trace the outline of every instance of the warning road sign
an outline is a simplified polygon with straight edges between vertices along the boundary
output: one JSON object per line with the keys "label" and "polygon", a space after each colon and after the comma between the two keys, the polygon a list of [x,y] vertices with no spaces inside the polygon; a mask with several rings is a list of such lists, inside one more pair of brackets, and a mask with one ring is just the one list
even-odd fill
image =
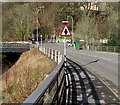
{"label": "warning road sign", "polygon": [[72,36],[72,35],[67,26],[68,25],[64,25],[64,26],[61,32],[60,36]]}

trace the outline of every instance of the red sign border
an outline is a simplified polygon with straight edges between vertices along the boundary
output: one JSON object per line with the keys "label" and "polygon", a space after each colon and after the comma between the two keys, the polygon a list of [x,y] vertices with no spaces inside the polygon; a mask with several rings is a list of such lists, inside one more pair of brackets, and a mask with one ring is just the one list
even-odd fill
{"label": "red sign border", "polygon": [[[67,25],[65,23],[64,26],[60,34],[60,36],[72,36],[72,34],[69,29]],[[70,35],[62,35],[63,29],[64,31],[65,25],[67,27],[69,32],[70,32]]]}

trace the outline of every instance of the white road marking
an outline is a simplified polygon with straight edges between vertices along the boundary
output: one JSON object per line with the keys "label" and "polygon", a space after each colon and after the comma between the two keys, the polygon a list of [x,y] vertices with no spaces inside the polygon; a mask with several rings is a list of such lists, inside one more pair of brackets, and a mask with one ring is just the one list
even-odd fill
{"label": "white road marking", "polygon": [[100,103],[105,103],[105,101],[104,100],[100,100]]}
{"label": "white road marking", "polygon": [[95,88],[102,88],[102,86],[98,86]]}
{"label": "white road marking", "polygon": [[112,60],[107,58],[101,57],[99,58],[110,61]]}
{"label": "white road marking", "polygon": [[95,51],[93,52],[100,53],[101,53],[105,54],[103,53],[108,54],[118,55],[120,53],[111,52],[107,52],[99,51]]}
{"label": "white road marking", "polygon": [[[78,52],[79,54],[91,57],[96,57],[94,58],[98,57],[94,55],[89,55],[84,53]],[[103,59],[109,61],[113,61],[111,59],[103,57],[100,57],[100,59]],[[72,52],[74,51],[69,51]],[[76,53],[75,51],[74,53]]]}
{"label": "white road marking", "polygon": [[106,95],[102,95],[103,99],[105,96]]}
{"label": "white road marking", "polygon": [[[98,57],[94,55],[89,55],[84,53],[79,53],[79,54],[91,57],[96,57],[94,58]],[[103,59],[109,61],[113,61],[111,59],[103,57],[100,57],[100,59]],[[74,51],[74,53],[75,53],[75,52]]]}
{"label": "white road marking", "polygon": [[110,87],[98,76],[93,72],[91,72],[95,75],[96,75],[97,78],[109,89],[116,97],[120,100],[120,99],[117,93]]}

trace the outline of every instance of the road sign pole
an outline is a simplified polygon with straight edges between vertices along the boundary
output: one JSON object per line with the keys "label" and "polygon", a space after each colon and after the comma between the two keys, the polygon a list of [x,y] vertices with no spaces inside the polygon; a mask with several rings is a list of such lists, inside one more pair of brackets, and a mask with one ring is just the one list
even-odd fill
{"label": "road sign pole", "polygon": [[65,66],[66,68],[66,55],[67,51],[66,44],[66,37],[64,37],[64,56]]}
{"label": "road sign pole", "polygon": [[66,56],[67,52],[66,41],[66,36],[72,36],[72,35],[67,26],[68,21],[63,21],[61,22],[65,25],[64,26],[60,34],[60,36],[64,36],[64,65],[66,69],[67,63],[67,61],[66,63],[67,59]]}

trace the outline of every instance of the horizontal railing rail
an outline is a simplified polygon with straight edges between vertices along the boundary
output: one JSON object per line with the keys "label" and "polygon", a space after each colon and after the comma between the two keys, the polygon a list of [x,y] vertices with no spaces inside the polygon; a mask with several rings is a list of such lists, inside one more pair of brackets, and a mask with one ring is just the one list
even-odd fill
{"label": "horizontal railing rail", "polygon": [[1,44],[0,42],[0,48],[29,48],[31,44],[32,43],[6,43],[2,42]]}
{"label": "horizontal railing rail", "polygon": [[88,47],[84,46],[83,45],[82,49],[85,50],[99,51],[113,52],[120,52],[120,47],[118,46],[86,46]]}
{"label": "horizontal railing rail", "polygon": [[41,47],[37,45],[32,45],[32,47],[34,47],[41,51],[43,53],[56,62],[58,62],[58,64],[54,70],[46,77],[45,78],[43,82],[39,85],[37,89],[36,88],[34,92],[33,90],[33,93],[21,104],[23,105],[27,103],[31,104],[32,105],[41,104],[39,105],[48,104],[54,105],[55,104],[57,105],[61,103],[64,103],[65,100],[64,99],[65,85],[66,79],[64,67],[64,60],[62,54],[56,50],[55,50],[48,48],[44,48],[43,46]]}

